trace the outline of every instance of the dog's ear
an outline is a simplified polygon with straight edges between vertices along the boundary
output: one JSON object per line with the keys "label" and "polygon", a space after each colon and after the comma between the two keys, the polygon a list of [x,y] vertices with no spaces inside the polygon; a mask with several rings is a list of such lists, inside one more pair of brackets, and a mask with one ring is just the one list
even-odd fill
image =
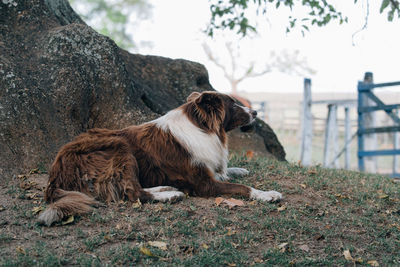
{"label": "dog's ear", "polygon": [[203,93],[199,95],[195,101],[198,105],[203,107],[207,109],[212,109],[221,107],[222,103],[222,99],[221,98],[217,93],[213,92],[203,92]]}
{"label": "dog's ear", "polygon": [[198,92],[193,92],[187,97],[186,101],[188,102],[193,101],[198,98],[201,94]]}
{"label": "dog's ear", "polygon": [[201,122],[209,129],[216,132],[219,130],[222,124],[225,117],[225,112],[223,102],[223,100],[219,94],[211,91],[207,91],[200,94],[194,101],[197,107],[197,114]]}

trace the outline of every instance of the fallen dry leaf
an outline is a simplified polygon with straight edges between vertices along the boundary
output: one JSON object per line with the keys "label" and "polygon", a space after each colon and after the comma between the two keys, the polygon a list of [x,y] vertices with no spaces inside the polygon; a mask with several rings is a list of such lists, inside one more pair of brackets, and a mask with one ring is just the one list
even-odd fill
{"label": "fallen dry leaf", "polygon": [[23,174],[19,175],[17,175],[17,178],[22,179],[28,178],[27,177],[27,176]]}
{"label": "fallen dry leaf", "polygon": [[282,252],[285,252],[286,251],[288,247],[288,243],[280,243],[282,244],[278,245],[278,249]]}
{"label": "fallen dry leaf", "polygon": [[262,263],[265,261],[261,259],[256,257],[256,259],[255,257],[253,261],[255,262],[253,263]]}
{"label": "fallen dry leaf", "polygon": [[225,199],[221,197],[217,197],[215,200],[216,207],[217,206],[219,206],[224,200]]}
{"label": "fallen dry leaf", "polygon": [[141,248],[140,246],[140,251],[141,253],[150,257],[158,257],[156,256],[147,248],[143,246]]}
{"label": "fallen dry leaf", "polygon": [[306,184],[300,184],[300,186],[304,189],[307,187]]}
{"label": "fallen dry leaf", "polygon": [[356,258],[355,261],[357,263],[361,263],[359,264],[363,263],[363,259],[359,257],[360,258]]}
{"label": "fallen dry leaf", "polygon": [[161,204],[157,204],[154,209],[155,211],[160,212],[164,209],[163,205]]}
{"label": "fallen dry leaf", "polygon": [[224,202],[226,204],[230,207],[228,208],[232,208],[236,206],[244,206],[244,202],[241,200],[236,199],[232,198],[228,199],[225,199]]}
{"label": "fallen dry leaf", "polygon": [[39,173],[39,169],[38,168],[34,168],[36,169],[33,169],[29,171],[29,176],[30,174]]}
{"label": "fallen dry leaf", "polygon": [[246,157],[249,161],[250,160],[254,157],[254,151],[250,150],[249,149],[246,153]]}
{"label": "fallen dry leaf", "polygon": [[375,260],[370,260],[366,262],[368,263],[367,264],[371,265],[369,266],[378,267],[379,265],[379,263]]}
{"label": "fallen dry leaf", "polygon": [[138,209],[142,207],[142,203],[141,203],[140,199],[136,199],[138,200],[132,204],[132,208],[137,209]]}
{"label": "fallen dry leaf", "polygon": [[231,236],[237,233],[237,231],[236,230],[232,230],[231,227],[228,227],[228,231],[226,235],[229,236]]}
{"label": "fallen dry leaf", "polygon": [[22,254],[24,254],[25,256],[26,253],[24,248],[20,246],[17,246],[16,248],[16,252]]}
{"label": "fallen dry leaf", "polygon": [[254,205],[255,205],[259,202],[256,200],[254,200],[248,203],[248,204],[253,206]]}
{"label": "fallen dry leaf", "polygon": [[65,225],[70,224],[74,222],[74,216],[72,215],[70,216],[69,216],[66,220],[61,222],[62,225]]}
{"label": "fallen dry leaf", "polygon": [[40,206],[32,208],[33,215],[34,214],[36,214],[44,210],[44,207]]}
{"label": "fallen dry leaf", "polygon": [[234,263],[229,263],[228,266],[233,267],[235,267],[238,266]]}
{"label": "fallen dry leaf", "polygon": [[354,261],[354,260],[351,255],[349,250],[345,250],[344,252],[343,250],[343,254],[346,260],[350,261]]}
{"label": "fallen dry leaf", "polygon": [[389,197],[389,195],[382,193],[383,194],[379,194],[378,197],[380,199],[385,199]]}
{"label": "fallen dry leaf", "polygon": [[19,183],[21,184],[19,185],[21,189],[26,190],[30,189],[32,186],[32,185],[29,181],[25,180],[23,180]]}
{"label": "fallen dry leaf", "polygon": [[27,198],[28,199],[33,199],[31,200],[38,199],[39,199],[38,193],[28,193],[25,195]]}
{"label": "fallen dry leaf", "polygon": [[209,246],[207,244],[203,243],[201,246],[205,249],[207,249],[205,250],[209,249]]}
{"label": "fallen dry leaf", "polygon": [[226,204],[230,209],[235,207],[238,206],[243,206],[245,205],[243,201],[242,200],[234,199],[235,198],[226,199],[221,197],[217,197],[215,200],[216,207],[217,206],[219,206],[222,202],[222,204]]}
{"label": "fallen dry leaf", "polygon": [[279,207],[278,206],[277,211],[279,211],[280,212],[286,210],[287,209],[286,205],[283,205]]}
{"label": "fallen dry leaf", "polygon": [[314,169],[309,169],[308,172],[308,174],[317,174],[318,172]]}
{"label": "fallen dry leaf", "polygon": [[167,243],[160,241],[150,241],[147,243],[151,246],[156,247],[162,250],[166,251],[167,249]]}

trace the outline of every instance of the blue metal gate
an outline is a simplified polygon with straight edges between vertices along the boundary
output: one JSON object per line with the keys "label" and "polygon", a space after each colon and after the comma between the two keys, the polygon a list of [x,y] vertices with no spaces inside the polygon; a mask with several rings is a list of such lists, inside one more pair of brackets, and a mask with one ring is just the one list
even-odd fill
{"label": "blue metal gate", "polygon": [[[372,150],[365,150],[364,138],[366,134],[395,132],[400,132],[400,117],[393,111],[400,108],[400,104],[386,105],[374,94],[373,89],[400,85],[400,81],[396,82],[382,83],[376,84],[369,82],[365,78],[364,82],[358,82],[358,133],[357,131],[358,138],[358,165],[360,171],[365,171],[365,165],[364,158],[374,156],[389,156],[400,155],[400,149]],[[396,126],[366,128],[363,114],[377,111],[382,110],[386,112],[389,117],[394,121]],[[367,106],[365,102],[366,98],[362,96],[365,96],[373,101],[377,105],[373,106]],[[371,77],[372,81],[372,73],[366,73],[366,77]],[[399,174],[393,173],[393,176],[399,177]]]}

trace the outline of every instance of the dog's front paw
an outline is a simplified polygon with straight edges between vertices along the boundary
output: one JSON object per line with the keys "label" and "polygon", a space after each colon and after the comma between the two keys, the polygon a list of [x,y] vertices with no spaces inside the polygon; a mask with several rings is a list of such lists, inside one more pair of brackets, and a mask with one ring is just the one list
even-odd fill
{"label": "dog's front paw", "polygon": [[245,176],[249,174],[249,171],[243,168],[234,167],[232,168],[228,168],[227,171],[228,176],[237,177],[241,177]]}
{"label": "dog's front paw", "polygon": [[153,199],[157,201],[164,202],[174,202],[183,199],[185,195],[183,192],[177,191],[161,191],[163,192],[158,192],[150,193],[153,195]]}
{"label": "dog's front paw", "polygon": [[145,191],[151,193],[161,192],[168,191],[177,191],[179,190],[175,188],[170,186],[156,186],[158,187],[144,188],[142,189]]}
{"label": "dog's front paw", "polygon": [[282,194],[276,191],[263,191],[252,188],[250,194],[250,198],[268,202],[273,202],[278,201],[282,199]]}

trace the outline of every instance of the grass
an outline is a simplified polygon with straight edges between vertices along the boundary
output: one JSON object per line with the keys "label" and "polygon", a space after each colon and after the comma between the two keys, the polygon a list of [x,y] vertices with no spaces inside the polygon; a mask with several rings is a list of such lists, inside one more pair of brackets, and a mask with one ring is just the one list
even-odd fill
{"label": "grass", "polygon": [[[285,199],[279,203],[265,203],[243,199],[245,206],[231,209],[224,206],[216,206],[213,198],[207,199],[189,197],[178,203],[147,203],[139,208],[133,208],[127,203],[118,203],[95,209],[89,214],[75,218],[71,224],[48,227],[40,226],[35,223],[36,216],[32,209],[43,204],[40,199],[28,199],[34,189],[23,190],[18,187],[19,181],[14,180],[0,189],[0,203],[4,210],[0,212],[0,266],[57,266],[66,265],[95,266],[118,265],[195,266],[348,266],[352,265],[371,266],[376,261],[381,266],[400,266],[400,185],[383,176],[340,170],[324,169],[318,166],[307,168],[298,165],[279,162],[269,159],[248,160],[243,156],[231,155],[230,165],[250,169],[250,176],[232,181],[267,190],[276,190],[282,192]],[[149,245],[149,241],[161,241],[167,244],[166,251]],[[347,260],[342,253],[348,250],[354,260]],[[35,173],[27,179],[36,179]],[[150,254],[144,252],[143,247],[148,249]]]}

